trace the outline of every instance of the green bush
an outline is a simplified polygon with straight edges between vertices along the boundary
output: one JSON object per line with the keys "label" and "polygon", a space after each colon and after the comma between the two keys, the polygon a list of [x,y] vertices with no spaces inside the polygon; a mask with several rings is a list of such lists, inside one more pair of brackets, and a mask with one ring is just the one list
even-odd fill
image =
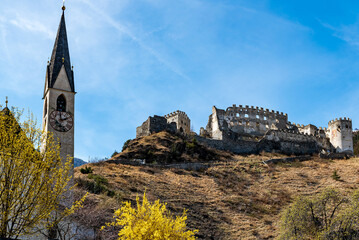
{"label": "green bush", "polygon": [[196,148],[198,144],[196,139],[194,138],[193,137],[192,141],[188,142],[190,141],[185,141],[186,145],[186,148],[190,150],[191,150]]}
{"label": "green bush", "polygon": [[100,175],[93,174],[89,174],[88,177],[89,179],[93,179],[95,183],[99,184],[108,185],[108,180],[104,177]]}
{"label": "green bush", "polygon": [[297,239],[327,239],[334,240],[345,239],[350,240],[359,239],[359,190],[355,191],[353,195],[349,198],[345,197],[337,190],[329,188],[325,190],[321,193],[313,197],[299,197],[284,211],[281,222],[281,230],[280,239]]}
{"label": "green bush", "polygon": [[339,181],[341,177],[338,175],[337,170],[334,170],[332,176],[333,179],[337,181]]}
{"label": "green bush", "polygon": [[82,174],[86,174],[93,173],[93,169],[91,167],[87,167],[87,165],[85,168],[81,168],[80,171]]}
{"label": "green bush", "polygon": [[128,139],[124,144],[122,148],[122,152],[126,149],[128,148],[129,144],[131,141],[131,139]]}
{"label": "green bush", "polygon": [[118,154],[119,153],[115,150],[113,154],[112,153],[111,158]]}
{"label": "green bush", "polygon": [[79,178],[75,179],[78,186],[92,193],[97,194],[106,193],[108,197],[113,197],[115,196],[115,192],[108,188],[108,180],[104,177],[100,175],[93,174],[89,174],[87,178],[88,179]]}

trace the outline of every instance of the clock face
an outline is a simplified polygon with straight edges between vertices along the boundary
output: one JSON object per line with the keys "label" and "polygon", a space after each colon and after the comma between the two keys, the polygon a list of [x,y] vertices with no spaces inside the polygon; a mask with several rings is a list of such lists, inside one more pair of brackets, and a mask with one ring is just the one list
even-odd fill
{"label": "clock face", "polygon": [[52,127],[54,129],[61,132],[66,132],[70,130],[73,126],[73,120],[72,116],[68,113],[66,112],[54,111],[50,114],[49,118],[50,124]]}

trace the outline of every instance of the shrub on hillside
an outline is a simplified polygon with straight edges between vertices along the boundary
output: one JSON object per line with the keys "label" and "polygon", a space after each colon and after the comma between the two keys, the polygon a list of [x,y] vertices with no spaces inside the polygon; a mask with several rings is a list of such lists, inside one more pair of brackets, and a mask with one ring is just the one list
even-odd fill
{"label": "shrub on hillside", "polygon": [[119,153],[115,150],[113,154],[112,153],[111,158],[117,155]]}
{"label": "shrub on hillside", "polygon": [[332,176],[333,179],[337,181],[339,181],[341,177],[339,176],[337,170],[334,170]]}
{"label": "shrub on hillside", "polygon": [[131,139],[128,139],[124,144],[122,148],[122,152],[126,149],[128,148],[129,144],[131,141]]}
{"label": "shrub on hillside", "polygon": [[75,179],[78,186],[79,187],[84,189],[90,192],[95,194],[99,194],[104,193],[111,197],[115,196],[115,192],[108,188],[108,179],[100,175],[92,174],[90,173],[87,178],[88,179],[82,178],[77,178]]}
{"label": "shrub on hillside", "polygon": [[[144,192],[142,204],[140,203],[138,195],[136,199],[137,205],[134,209],[129,202],[124,202],[122,207],[114,212],[115,222],[105,224],[108,226],[120,226],[121,228],[118,234],[119,238],[117,239],[136,239],[140,240],[144,239],[149,240],[163,240],[167,239],[178,240],[190,240],[195,239],[195,234],[198,230],[191,231],[186,229],[186,222],[187,217],[185,211],[181,216],[173,217],[171,213],[167,210],[166,205],[159,202],[158,200],[151,204],[147,199]],[[100,229],[104,230],[105,226]]]}
{"label": "shrub on hillside", "polygon": [[91,167],[87,167],[87,165],[85,168],[81,168],[80,171],[82,174],[86,174],[93,173],[93,169]]}
{"label": "shrub on hillside", "polygon": [[309,197],[298,197],[285,211],[282,218],[280,239],[329,239],[333,240],[346,239],[359,239],[359,193],[358,189],[350,198],[343,197],[340,192],[334,189],[326,189],[321,193],[311,198]]}

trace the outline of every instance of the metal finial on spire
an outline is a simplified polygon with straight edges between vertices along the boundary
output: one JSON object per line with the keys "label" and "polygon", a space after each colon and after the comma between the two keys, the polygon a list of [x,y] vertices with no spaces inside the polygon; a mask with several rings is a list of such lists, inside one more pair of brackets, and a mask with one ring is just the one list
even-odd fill
{"label": "metal finial on spire", "polygon": [[66,8],[65,5],[65,0],[63,0],[63,4],[62,8],[63,12]]}
{"label": "metal finial on spire", "polygon": [[8,106],[8,96],[6,96],[6,102],[5,100],[6,106],[7,108]]}

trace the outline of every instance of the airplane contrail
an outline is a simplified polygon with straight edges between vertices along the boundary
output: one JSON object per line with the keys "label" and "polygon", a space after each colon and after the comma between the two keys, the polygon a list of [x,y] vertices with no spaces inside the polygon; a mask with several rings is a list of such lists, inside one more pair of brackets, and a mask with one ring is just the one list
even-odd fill
{"label": "airplane contrail", "polygon": [[129,37],[141,47],[153,56],[161,63],[164,65],[173,72],[183,78],[187,80],[190,80],[190,78],[177,69],[170,63],[161,57],[156,51],[149,47],[140,39],[133,34],[125,27],[117,22],[112,18],[108,15],[106,14],[97,7],[95,7],[92,3],[87,0],[79,0],[81,1],[88,5],[92,10],[102,17],[109,24],[116,29],[122,33],[123,33]]}

